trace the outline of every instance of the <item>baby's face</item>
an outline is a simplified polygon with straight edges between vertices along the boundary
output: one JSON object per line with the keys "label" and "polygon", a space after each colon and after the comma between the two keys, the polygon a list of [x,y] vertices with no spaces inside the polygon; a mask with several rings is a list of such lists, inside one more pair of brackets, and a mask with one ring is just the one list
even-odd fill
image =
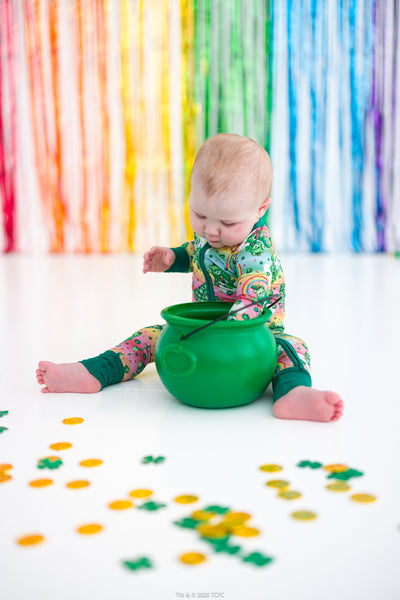
{"label": "baby's face", "polygon": [[199,186],[192,182],[192,188],[189,200],[189,215],[192,228],[197,235],[206,239],[212,247],[216,248],[236,246],[245,240],[250,233],[254,225],[265,212],[271,201],[270,197],[260,206],[255,203],[254,199],[246,198],[242,192],[234,191],[224,198],[208,197]]}

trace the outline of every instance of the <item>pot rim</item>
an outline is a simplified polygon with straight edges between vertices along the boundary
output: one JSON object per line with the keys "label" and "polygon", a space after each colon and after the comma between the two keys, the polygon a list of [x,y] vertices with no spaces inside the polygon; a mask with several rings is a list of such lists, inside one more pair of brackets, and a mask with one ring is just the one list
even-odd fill
{"label": "pot rim", "polygon": [[[204,324],[214,319],[202,319],[180,315],[175,312],[195,307],[196,310],[200,307],[209,308],[218,308],[225,304],[228,307],[227,312],[234,302],[212,301],[204,302],[191,302],[171,305],[161,310],[161,315],[167,322],[171,324],[193,328],[197,328]],[[271,310],[267,309],[259,316],[252,319],[244,320],[222,320],[217,322],[212,325],[213,328],[224,329],[235,327],[247,328],[261,325],[267,322],[272,314]]]}

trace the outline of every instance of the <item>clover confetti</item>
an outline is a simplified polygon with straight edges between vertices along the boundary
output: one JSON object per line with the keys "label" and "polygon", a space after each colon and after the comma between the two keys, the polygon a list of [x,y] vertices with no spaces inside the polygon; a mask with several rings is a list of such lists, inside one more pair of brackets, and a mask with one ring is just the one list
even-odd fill
{"label": "clover confetti", "polygon": [[60,467],[63,464],[61,459],[58,457],[46,457],[39,460],[38,463],[37,467],[41,469],[47,468],[50,469],[56,469]]}
{"label": "clover confetti", "polygon": [[241,547],[230,543],[228,538],[222,539],[215,539],[207,538],[207,540],[212,546],[215,552],[220,553],[226,553],[232,555],[238,554],[241,550]]}
{"label": "clover confetti", "polygon": [[154,565],[150,559],[146,557],[141,557],[135,560],[126,560],[122,561],[123,566],[132,571],[136,571],[142,569],[153,568]]}
{"label": "clover confetti", "polygon": [[154,463],[155,464],[159,464],[165,461],[165,457],[161,456],[156,457],[150,456],[147,456],[143,457],[141,462],[144,464]]}
{"label": "clover confetti", "polygon": [[166,506],[166,504],[160,503],[154,501],[150,501],[144,503],[137,507],[140,509],[151,511],[159,510],[160,509]]}
{"label": "clover confetti", "polygon": [[218,514],[224,514],[231,510],[230,509],[229,507],[224,507],[217,505],[210,505],[203,509],[202,508],[203,512],[212,512]]}
{"label": "clover confetti", "polygon": [[271,557],[266,556],[259,552],[254,552],[242,558],[243,562],[248,562],[253,564],[256,566],[261,567],[265,566],[273,561],[273,558]]}
{"label": "clover confetti", "polygon": [[3,432],[8,430],[8,428],[6,427],[0,427],[0,433],[4,433]]}
{"label": "clover confetti", "polygon": [[195,529],[202,521],[191,518],[183,518],[179,521],[174,521],[174,524],[180,527],[184,528]]}
{"label": "clover confetti", "polygon": [[0,411],[0,418],[4,416],[8,415],[9,411],[7,410],[3,411]]}
{"label": "clover confetti", "polygon": [[329,476],[328,474],[328,479],[332,479],[331,478],[344,481],[348,481],[350,479],[354,477],[359,477],[364,475],[364,473],[360,471],[353,469],[350,468],[345,471],[341,472],[332,472]]}
{"label": "clover confetti", "polygon": [[320,468],[323,466],[322,463],[318,462],[312,462],[308,460],[303,460],[298,463],[297,466],[303,468],[308,467],[312,469],[315,469]]}

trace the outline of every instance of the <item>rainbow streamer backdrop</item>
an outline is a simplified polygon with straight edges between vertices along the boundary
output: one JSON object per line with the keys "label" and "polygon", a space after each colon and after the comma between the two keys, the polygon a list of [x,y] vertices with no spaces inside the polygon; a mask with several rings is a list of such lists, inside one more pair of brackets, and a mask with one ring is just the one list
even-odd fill
{"label": "rainbow streamer backdrop", "polygon": [[218,132],[239,133],[257,139],[271,154],[274,167],[273,204],[268,217],[279,250],[400,251],[400,13],[398,0],[229,0],[0,0],[0,242],[2,251],[103,252],[142,251],[154,244],[176,245],[191,235],[187,209],[191,168],[197,149],[206,138]]}

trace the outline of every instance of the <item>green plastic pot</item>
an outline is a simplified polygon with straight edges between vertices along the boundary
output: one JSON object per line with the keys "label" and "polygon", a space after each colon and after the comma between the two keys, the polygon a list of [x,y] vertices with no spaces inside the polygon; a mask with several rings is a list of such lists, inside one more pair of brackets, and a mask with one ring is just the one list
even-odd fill
{"label": "green plastic pot", "polygon": [[250,403],[262,394],[271,380],[277,366],[277,351],[275,339],[266,323],[272,314],[268,309],[259,317],[248,320],[229,321],[225,320],[219,321],[183,340],[181,338],[209,322],[227,313],[233,303],[219,302],[203,302],[173,305],[162,310],[161,314],[166,323],[157,341],[155,352],[155,360],[158,373],[167,390],[180,401],[189,405],[204,408],[222,408],[238,406]]}

